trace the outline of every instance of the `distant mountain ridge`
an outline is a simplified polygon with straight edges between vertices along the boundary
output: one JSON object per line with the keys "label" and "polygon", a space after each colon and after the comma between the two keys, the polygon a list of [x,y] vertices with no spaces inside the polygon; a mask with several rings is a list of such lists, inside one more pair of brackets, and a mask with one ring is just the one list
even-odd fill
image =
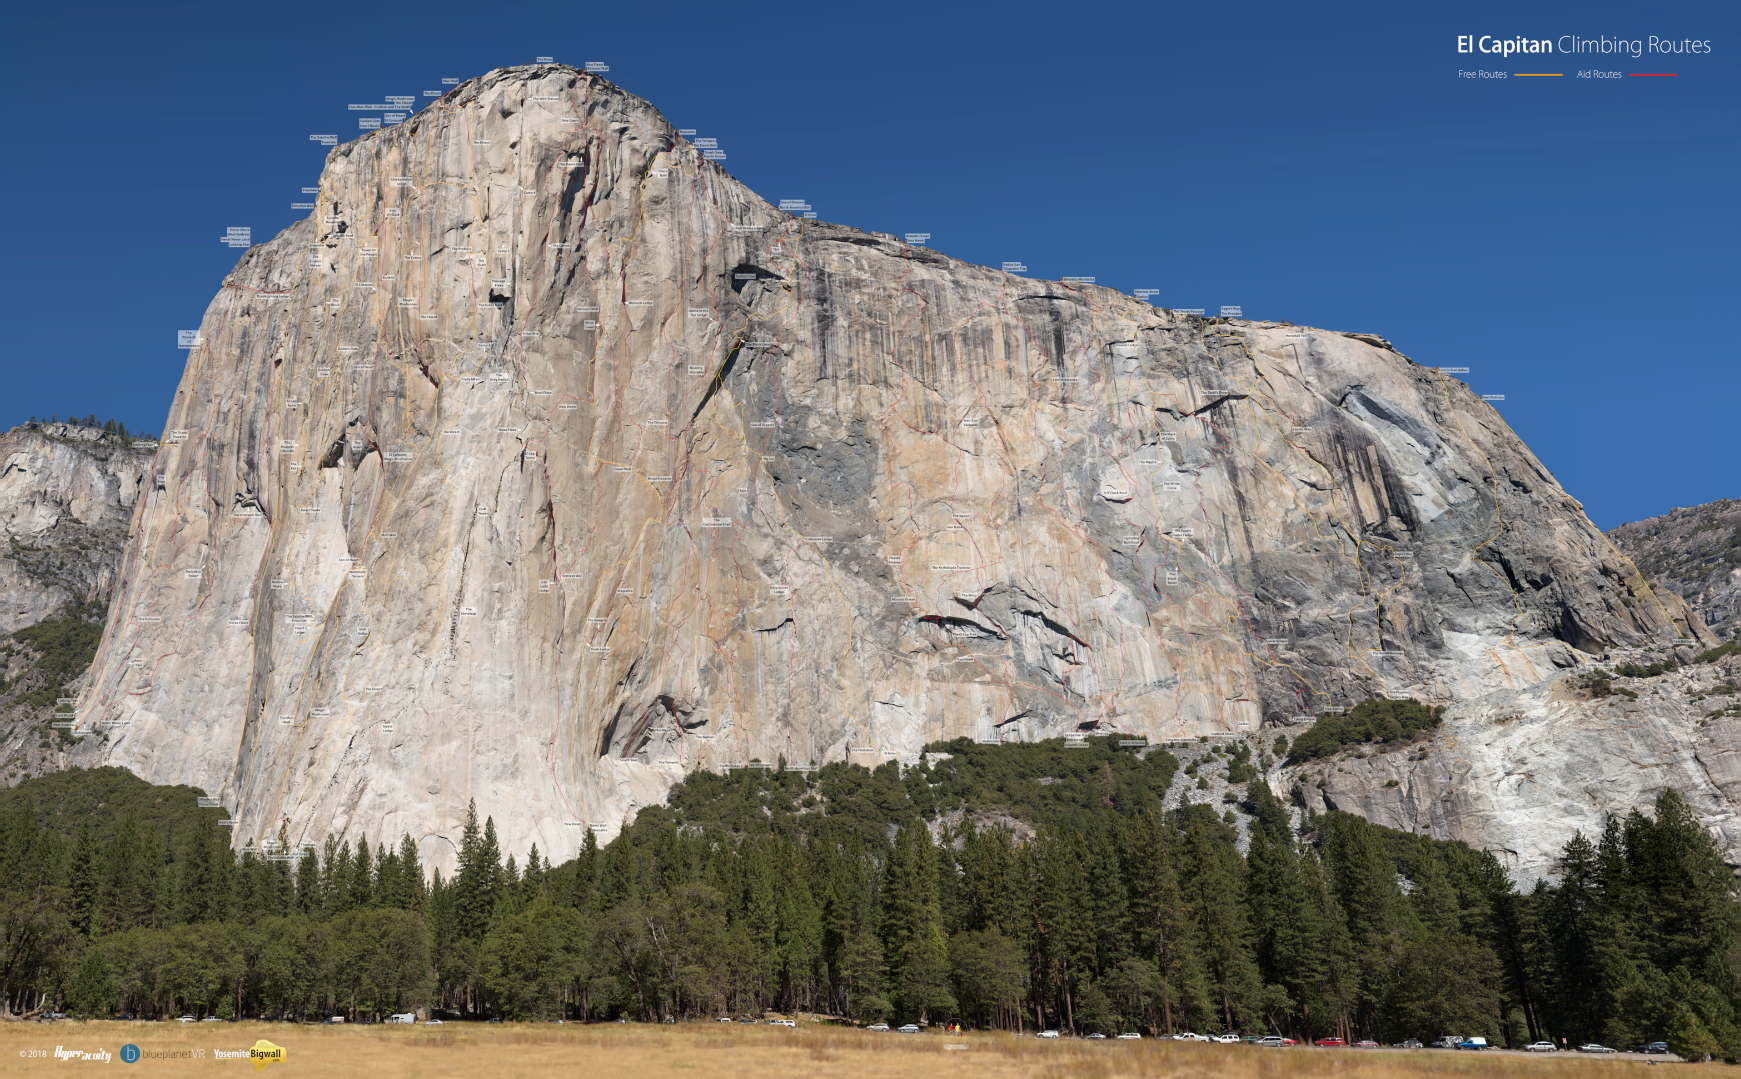
{"label": "distant mountain ridge", "polygon": [[1703,505],[1675,508],[1668,513],[1614,527],[1606,533],[1654,583],[1681,596],[1708,626],[1726,636],[1741,625],[1741,499],[1720,499]]}

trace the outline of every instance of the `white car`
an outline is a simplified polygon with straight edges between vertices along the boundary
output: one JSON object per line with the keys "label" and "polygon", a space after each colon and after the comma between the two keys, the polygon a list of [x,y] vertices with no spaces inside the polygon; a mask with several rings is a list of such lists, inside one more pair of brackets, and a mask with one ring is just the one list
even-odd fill
{"label": "white car", "polygon": [[1086,1035],[1086,1038],[1090,1040],[1106,1040],[1106,1034],[1096,1032]]}
{"label": "white car", "polygon": [[870,1025],[866,1028],[868,1031],[879,1032],[888,1032],[890,1029],[887,1023],[879,1022]]}
{"label": "white car", "polygon": [[1525,1046],[1526,1051],[1533,1052],[1554,1052],[1558,1051],[1556,1046],[1552,1043],[1547,1041],[1539,1041]]}
{"label": "white car", "polygon": [[796,1028],[796,1023],[794,1020],[787,1019],[783,1020],[772,1020],[770,1025],[780,1026],[790,1028]]}
{"label": "white car", "polygon": [[730,1023],[734,1021],[728,1016],[722,1016],[716,1021],[723,1023]]}
{"label": "white car", "polygon": [[178,1018],[178,1022],[184,1024],[195,1022],[195,1017],[188,1015],[184,1015]]}
{"label": "white car", "polygon": [[443,1021],[438,1019],[433,1019],[426,1021],[424,1025],[443,1025]]}
{"label": "white car", "polygon": [[1241,1040],[1240,1034],[1229,1032],[1214,1036],[1208,1039],[1213,1042],[1219,1044],[1239,1044]]}
{"label": "white car", "polygon": [[1184,1032],[1172,1036],[1171,1040],[1179,1041],[1200,1042],[1206,1042],[1210,1041],[1209,1037],[1191,1032]]}
{"label": "white car", "polygon": [[897,1032],[905,1034],[919,1034],[920,1028],[915,1024],[906,1024],[897,1028]]}
{"label": "white car", "polygon": [[1036,1037],[1044,1039],[1058,1039],[1060,1035],[1057,1030],[1045,1030],[1037,1033]]}
{"label": "white car", "polygon": [[1132,1032],[1127,1032],[1117,1035],[1117,1040],[1141,1040],[1142,1036],[1140,1033]]}

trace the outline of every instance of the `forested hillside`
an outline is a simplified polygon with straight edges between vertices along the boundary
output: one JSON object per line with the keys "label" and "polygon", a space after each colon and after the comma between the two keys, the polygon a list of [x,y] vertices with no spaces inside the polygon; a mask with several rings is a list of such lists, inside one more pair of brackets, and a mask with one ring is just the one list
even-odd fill
{"label": "forested hillside", "polygon": [[[468,1017],[660,1020],[801,1011],[852,1021],[962,1018],[971,1024],[1029,1029],[1261,1032],[1390,1040],[1457,1033],[1517,1044],[1542,1037],[1629,1045],[1663,1036],[1684,1052],[1738,1056],[1735,882],[1712,842],[1673,791],[1593,837],[1567,836],[1558,882],[1520,895],[1493,856],[1331,814],[1299,820],[1259,781],[1237,808],[1160,808],[1177,762],[1093,738],[1087,747],[942,745],[922,764],[698,774],[611,843],[561,865],[501,858],[493,820],[467,822],[455,878],[424,877],[414,844],[330,844],[293,862],[230,854],[224,833],[202,816],[172,844],[134,809],[102,829],[40,814],[26,783],[1,821],[4,1000],[16,1011],[59,1005],[70,1011],[373,1017],[418,1007]],[[1235,812],[1249,819],[1249,852],[1238,850]],[[1024,823],[1024,842],[992,819]],[[60,791],[63,807],[91,804]]]}

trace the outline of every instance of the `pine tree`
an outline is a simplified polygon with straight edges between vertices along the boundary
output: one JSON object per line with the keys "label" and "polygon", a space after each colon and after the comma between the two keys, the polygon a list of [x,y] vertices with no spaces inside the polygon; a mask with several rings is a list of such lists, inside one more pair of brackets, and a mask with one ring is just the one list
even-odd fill
{"label": "pine tree", "polygon": [[579,910],[587,911],[592,909],[597,886],[599,855],[596,833],[589,827],[585,832],[580,853],[576,857],[569,904]]}
{"label": "pine tree", "polygon": [[297,866],[295,886],[295,908],[305,915],[318,914],[322,908],[324,901],[322,895],[319,859],[314,850],[310,848],[305,850]]}
{"label": "pine tree", "polygon": [[323,861],[321,887],[324,914],[329,918],[334,918],[352,909],[352,856],[349,842],[335,842],[334,837],[328,837],[326,848],[328,853]]}
{"label": "pine tree", "polygon": [[101,876],[100,855],[96,837],[88,817],[81,821],[69,862],[67,876],[69,922],[76,932],[88,937],[96,934],[99,921],[98,911],[100,906]]}
{"label": "pine tree", "polygon": [[388,849],[382,844],[377,844],[375,862],[375,886],[373,894],[374,905],[386,909],[408,909],[402,895],[402,886],[400,878],[400,859],[397,851]]}
{"label": "pine tree", "polygon": [[1158,975],[1155,1000],[1167,1035],[1192,1024],[1189,1016],[1208,1014],[1195,926],[1179,883],[1177,862],[1178,834],[1147,815],[1132,822],[1126,856],[1132,917],[1140,954],[1154,964]]}
{"label": "pine tree", "polygon": [[154,889],[142,837],[138,829],[134,812],[129,808],[110,839],[103,859],[101,897],[101,923],[106,931],[113,932],[150,924]]}
{"label": "pine tree", "polygon": [[1416,849],[1412,865],[1413,887],[1407,900],[1420,924],[1430,933],[1438,935],[1453,935],[1462,932],[1460,909],[1457,895],[1443,861],[1428,837],[1422,837],[1415,843]]}
{"label": "pine tree", "polygon": [[1181,863],[1181,890],[1188,896],[1199,931],[1200,947],[1207,988],[1216,1007],[1216,1019],[1226,1031],[1248,1030],[1262,996],[1262,985],[1251,950],[1250,931],[1243,902],[1243,880],[1238,855],[1231,843],[1195,814],[1185,821]]}
{"label": "pine tree", "polygon": [[949,990],[947,944],[942,932],[935,850],[926,827],[920,824],[900,829],[889,857],[883,889],[882,931],[889,984],[894,988],[897,1008],[904,1014],[921,1019],[944,1012],[955,1005]]}
{"label": "pine tree", "polygon": [[399,850],[399,878],[400,882],[399,899],[403,909],[420,911],[425,909],[427,896],[417,845],[408,834],[402,834]]}
{"label": "pine tree", "polygon": [[521,883],[521,895],[522,903],[527,905],[544,896],[544,881],[549,868],[547,863],[542,862],[536,843],[532,843],[527,856],[526,868]]}
{"label": "pine tree", "polygon": [[365,833],[358,837],[356,852],[352,861],[349,881],[350,905],[353,909],[364,909],[373,905],[375,889],[374,872],[371,860],[371,854]]}
{"label": "pine tree", "polygon": [[110,966],[101,948],[91,944],[87,947],[67,992],[67,1004],[76,1015],[104,1018],[111,1014],[118,994]]}
{"label": "pine tree", "polygon": [[[1319,818],[1323,860],[1330,873],[1355,949],[1359,972],[1359,996],[1354,1022],[1362,1031],[1374,1031],[1379,1008],[1389,989],[1390,953],[1413,920],[1397,881],[1396,868],[1375,827],[1363,818],[1343,813],[1332,813]],[[1340,1032],[1346,1041],[1355,1038],[1353,1027]]]}
{"label": "pine tree", "polygon": [[489,926],[498,893],[497,883],[501,874],[500,854],[492,818],[487,821],[480,833],[474,802],[469,805],[463,831],[456,877],[453,883],[456,926],[461,937],[480,940]]}

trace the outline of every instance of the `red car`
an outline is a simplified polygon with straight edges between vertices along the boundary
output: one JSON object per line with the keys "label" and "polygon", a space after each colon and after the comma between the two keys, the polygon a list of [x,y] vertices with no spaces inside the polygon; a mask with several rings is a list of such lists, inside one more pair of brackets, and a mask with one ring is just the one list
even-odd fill
{"label": "red car", "polygon": [[1345,1043],[1342,1039],[1335,1037],[1318,1039],[1314,1044],[1319,1047],[1345,1047]]}
{"label": "red car", "polygon": [[1378,1042],[1369,1039],[1356,1042],[1354,1047],[1363,1048],[1378,1048]]}

